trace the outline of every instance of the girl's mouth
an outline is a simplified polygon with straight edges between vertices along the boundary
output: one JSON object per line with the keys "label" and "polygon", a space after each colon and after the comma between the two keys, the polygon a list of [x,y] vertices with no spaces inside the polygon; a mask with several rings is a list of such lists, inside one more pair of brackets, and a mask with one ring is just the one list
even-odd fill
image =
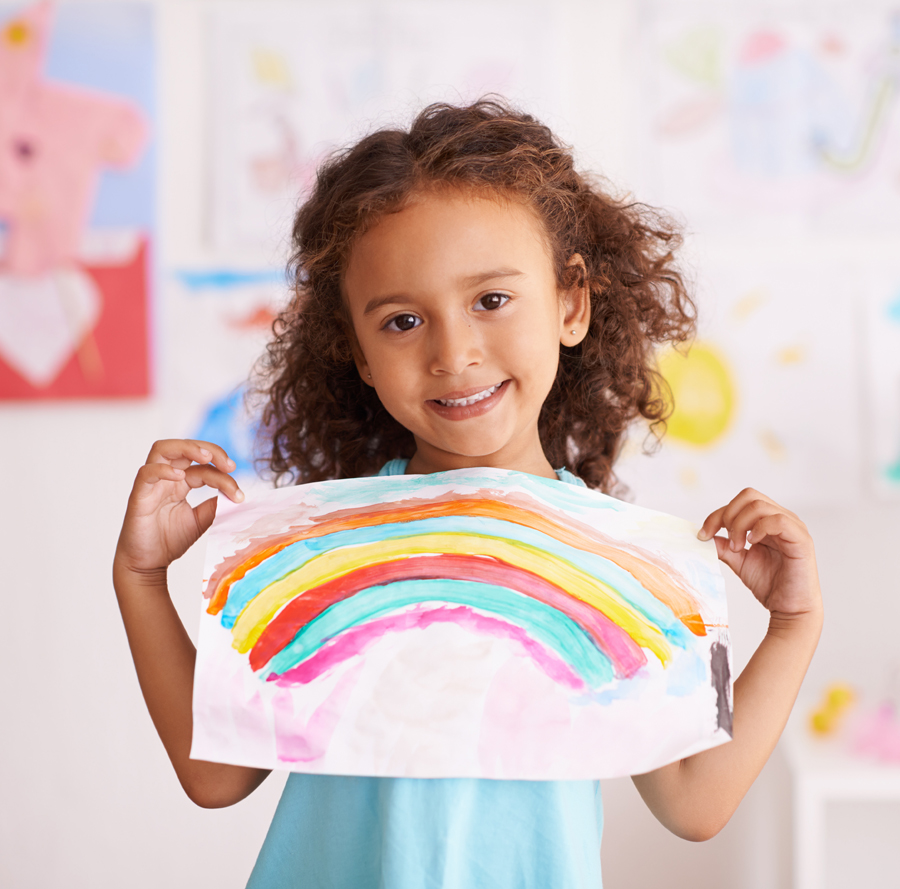
{"label": "girl's mouth", "polygon": [[483,414],[490,410],[502,397],[508,387],[509,379],[501,383],[459,398],[432,399],[426,402],[428,406],[442,416],[452,419],[465,419]]}
{"label": "girl's mouth", "polygon": [[465,398],[449,399],[436,399],[439,404],[449,407],[458,407],[465,406],[476,403],[490,396],[499,389],[501,384],[497,384]]}

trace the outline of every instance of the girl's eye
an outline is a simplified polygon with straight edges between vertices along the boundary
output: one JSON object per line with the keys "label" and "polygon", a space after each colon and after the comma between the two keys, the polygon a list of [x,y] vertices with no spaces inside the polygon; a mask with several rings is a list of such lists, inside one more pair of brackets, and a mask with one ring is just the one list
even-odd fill
{"label": "girl's eye", "polygon": [[385,326],[386,329],[392,329],[400,331],[407,331],[415,328],[421,323],[421,319],[414,315],[410,314],[402,314],[392,318]]}
{"label": "girl's eye", "polygon": [[475,311],[491,310],[498,309],[510,299],[507,295],[499,293],[490,293],[481,297],[476,304]]}

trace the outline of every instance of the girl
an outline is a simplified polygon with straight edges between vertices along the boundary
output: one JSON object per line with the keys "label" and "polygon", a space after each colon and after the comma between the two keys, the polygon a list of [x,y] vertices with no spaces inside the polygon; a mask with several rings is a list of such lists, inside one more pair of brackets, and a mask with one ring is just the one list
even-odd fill
{"label": "girl", "polygon": [[[660,425],[667,411],[652,358],[657,343],[685,340],[693,330],[693,306],[672,258],[678,237],[667,222],[644,206],[616,202],[574,169],[572,157],[543,125],[496,102],[482,101],[468,107],[430,106],[404,131],[378,131],[325,165],[294,226],[294,300],[277,322],[265,369],[265,427],[272,431],[271,468],[300,482],[383,473],[429,473],[474,466],[503,467],[610,491],[613,463],[626,428],[638,415]],[[379,779],[291,774],[250,882],[251,887],[599,887],[601,815],[598,782]],[[727,822],[778,741],[819,637],[823,614],[812,540],[797,516],[749,488],[705,519],[698,536],[715,538],[718,554],[771,613],[769,631],[734,687],[734,741],[633,779],[656,818],[679,836],[698,841],[714,836]],[[264,770],[189,760],[194,649],[167,595],[165,570],[205,532],[215,515],[215,498],[192,509],[185,499],[190,490],[204,485],[242,501],[228,454],[213,443],[169,440],[155,443],[131,493],[113,569],[117,594],[146,703],[182,785],[193,802],[210,807],[234,804],[266,778]]]}

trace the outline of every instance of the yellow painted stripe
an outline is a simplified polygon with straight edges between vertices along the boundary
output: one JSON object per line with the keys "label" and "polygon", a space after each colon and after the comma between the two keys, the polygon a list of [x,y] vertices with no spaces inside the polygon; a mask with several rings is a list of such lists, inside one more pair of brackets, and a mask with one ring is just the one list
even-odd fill
{"label": "yellow painted stripe", "polygon": [[250,601],[238,617],[232,630],[235,648],[242,653],[250,650],[272,619],[281,608],[303,591],[312,588],[358,569],[409,555],[444,553],[492,556],[535,573],[600,611],[621,628],[640,646],[653,652],[664,665],[669,661],[670,648],[661,631],[625,601],[613,587],[588,574],[569,562],[526,543],[470,533],[448,532],[414,536],[345,547],[318,555],[284,578],[271,584]]}

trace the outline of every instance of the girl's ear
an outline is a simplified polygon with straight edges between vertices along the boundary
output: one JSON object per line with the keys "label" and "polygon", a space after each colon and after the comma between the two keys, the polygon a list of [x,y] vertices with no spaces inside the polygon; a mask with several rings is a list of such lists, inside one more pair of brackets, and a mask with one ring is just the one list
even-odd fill
{"label": "girl's ear", "polygon": [[590,290],[586,267],[582,256],[576,253],[571,256],[567,263],[567,268],[577,267],[579,271],[578,283],[561,293],[560,306],[560,341],[562,345],[569,347],[577,346],[586,336],[590,321]]}
{"label": "girl's ear", "polygon": [[363,382],[371,386],[374,385],[369,367],[356,341],[355,337],[351,337],[351,346],[353,354],[353,359],[361,378]]}
{"label": "girl's ear", "polygon": [[373,384],[370,370],[366,361],[352,327],[343,321],[342,325],[346,336],[349,342],[354,363],[363,382],[373,387]]}

